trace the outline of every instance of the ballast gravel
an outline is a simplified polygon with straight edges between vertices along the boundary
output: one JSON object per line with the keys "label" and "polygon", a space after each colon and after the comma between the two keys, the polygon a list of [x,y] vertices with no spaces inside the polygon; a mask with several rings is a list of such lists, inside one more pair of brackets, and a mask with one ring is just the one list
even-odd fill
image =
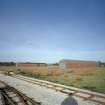
{"label": "ballast gravel", "polygon": [[63,93],[56,91],[52,89],[49,89],[43,86],[41,86],[34,84],[18,79],[14,78],[15,77],[8,76],[1,74],[0,75],[0,80],[3,81],[9,85],[15,88],[21,92],[25,94],[29,97],[33,99],[38,102],[41,102],[41,105],[102,105],[100,104],[99,103],[87,100],[82,100],[84,99],[74,96],[69,96]]}

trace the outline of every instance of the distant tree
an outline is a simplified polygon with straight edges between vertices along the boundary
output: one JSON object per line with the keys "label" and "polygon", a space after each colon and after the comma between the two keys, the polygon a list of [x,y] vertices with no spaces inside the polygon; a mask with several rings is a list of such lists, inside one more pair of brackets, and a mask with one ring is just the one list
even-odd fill
{"label": "distant tree", "polygon": [[97,63],[99,67],[105,67],[105,62],[98,61]]}
{"label": "distant tree", "polygon": [[105,68],[105,63],[103,63],[102,64]]}
{"label": "distant tree", "polygon": [[99,61],[97,63],[100,68],[102,64],[102,63],[103,62]]}

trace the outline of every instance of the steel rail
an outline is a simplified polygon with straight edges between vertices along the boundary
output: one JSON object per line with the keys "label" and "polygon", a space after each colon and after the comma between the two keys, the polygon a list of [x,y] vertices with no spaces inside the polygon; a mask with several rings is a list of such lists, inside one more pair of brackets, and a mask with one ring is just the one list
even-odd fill
{"label": "steel rail", "polygon": [[[39,102],[37,102],[27,96],[20,92],[15,89],[15,91],[18,95],[19,93],[19,97],[20,96],[24,99],[25,103],[28,101],[32,103],[32,105],[41,105],[41,103]],[[13,87],[12,86],[12,88],[13,88]]]}
{"label": "steel rail", "polygon": [[50,88],[55,90],[58,91],[59,91],[68,95],[71,95],[80,97],[84,99],[85,100],[89,100],[100,103],[101,105],[105,105],[105,94],[97,93],[98,92],[93,92],[86,90],[76,88],[67,86],[54,83],[47,81],[40,80],[27,77],[20,75],[14,75],[16,74],[12,75],[12,77],[23,80],[24,81],[26,81],[30,83],[46,87],[46,88]]}
{"label": "steel rail", "polygon": [[2,81],[0,81],[1,83],[5,85],[5,87],[1,88],[0,89],[1,96],[3,97],[2,101],[6,101],[2,103],[5,103],[2,105],[19,105],[17,104],[26,105],[41,105],[41,103],[40,102],[36,102],[36,101],[30,98],[16,89],[8,85]]}
{"label": "steel rail", "polygon": [[15,105],[15,103],[11,100],[12,99],[8,97],[8,95],[3,92],[2,91],[3,98],[4,96],[5,104],[6,105],[7,104],[11,105]]}

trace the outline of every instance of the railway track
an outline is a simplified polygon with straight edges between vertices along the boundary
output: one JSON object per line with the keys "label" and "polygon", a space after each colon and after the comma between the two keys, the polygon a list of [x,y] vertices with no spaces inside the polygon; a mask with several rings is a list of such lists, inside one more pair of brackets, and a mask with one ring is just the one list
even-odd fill
{"label": "railway track", "polygon": [[0,82],[0,105],[42,105],[40,103],[33,100],[22,93],[18,91],[14,88],[8,85],[1,81]]}
{"label": "railway track", "polygon": [[12,77],[23,80],[24,81],[34,84],[46,87],[46,88],[50,88],[55,90],[58,91],[59,91],[66,94],[71,96],[75,96],[80,97],[85,100],[90,100],[96,102],[97,102],[101,105],[105,105],[105,94],[103,94],[99,93],[86,90],[76,88],[67,86],[54,83],[47,81],[40,80],[27,77],[21,75],[17,75],[13,74]]}

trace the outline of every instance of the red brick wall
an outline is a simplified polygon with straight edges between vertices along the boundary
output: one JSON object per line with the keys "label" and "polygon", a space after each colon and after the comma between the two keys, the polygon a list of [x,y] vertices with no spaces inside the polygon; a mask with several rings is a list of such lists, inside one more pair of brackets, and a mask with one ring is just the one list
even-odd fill
{"label": "red brick wall", "polygon": [[66,63],[66,68],[85,68],[92,67],[96,67],[98,65],[94,62],[69,62],[71,63]]}
{"label": "red brick wall", "polygon": [[59,63],[64,63],[65,65],[66,70],[68,67],[68,69],[71,68],[87,68],[91,67],[89,68],[96,67],[97,67],[97,63],[93,61],[71,61],[69,60],[65,61],[66,60],[62,61]]}
{"label": "red brick wall", "polygon": [[35,67],[46,66],[46,64],[30,64],[32,63],[28,64],[29,63],[25,64],[23,63],[19,63],[18,62],[17,67]]}

